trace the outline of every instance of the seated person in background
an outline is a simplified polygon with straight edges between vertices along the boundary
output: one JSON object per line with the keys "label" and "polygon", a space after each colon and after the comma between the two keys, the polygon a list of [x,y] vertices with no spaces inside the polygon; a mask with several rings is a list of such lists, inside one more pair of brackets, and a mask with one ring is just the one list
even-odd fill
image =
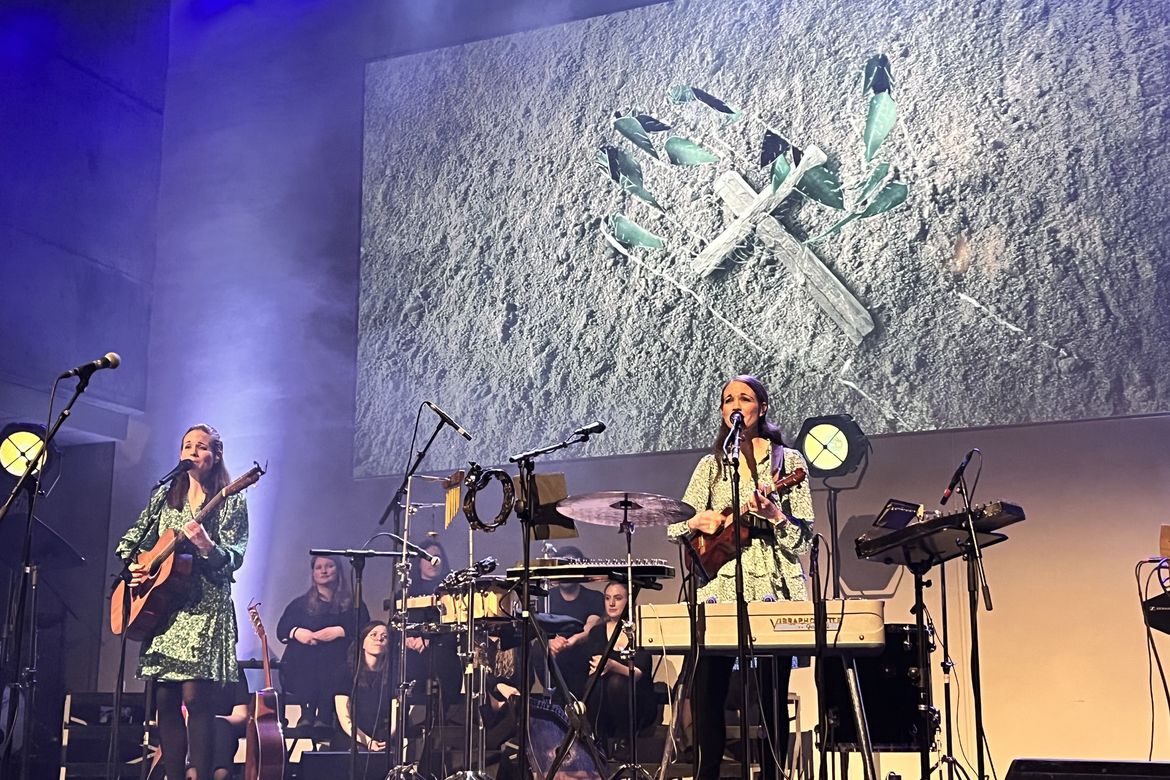
{"label": "seated person in background", "polygon": [[[353,599],[346,563],[339,558],[330,556],[313,556],[311,560],[311,585],[307,592],[288,604],[278,623],[276,637],[287,646],[283,654],[281,678],[286,704],[299,704],[303,707],[300,724],[331,725],[333,684],[339,669],[345,668],[350,657],[351,635],[354,629]],[[369,613],[363,603],[359,606],[358,625],[369,624]]]}
{"label": "seated person in background", "polygon": [[389,700],[392,684],[388,675],[388,630],[385,622],[375,621],[367,624],[362,630],[355,651],[351,656],[349,664],[333,671],[336,675],[334,703],[341,737],[334,749],[348,749],[350,740],[356,740],[360,749],[370,751],[385,751],[389,735]]}
{"label": "seated person in background", "polygon": [[[615,739],[622,743],[627,742],[629,731],[629,714],[628,701],[630,681],[630,668],[619,652],[628,646],[628,638],[624,633],[620,633],[612,653],[604,657],[610,637],[621,630],[628,603],[628,590],[624,583],[610,581],[605,590],[605,622],[592,629],[585,645],[590,673],[599,666],[604,666],[602,674],[587,703],[595,734],[600,739]],[[653,688],[652,658],[649,652],[641,649],[634,651],[633,683],[635,695],[635,733],[652,724],[657,710]]]}
{"label": "seated person in background", "polygon": [[[575,618],[585,626],[581,632],[569,637],[554,636],[549,638],[549,648],[570,690],[579,698],[583,696],[586,682],[589,656],[584,647],[590,631],[601,623],[605,614],[605,599],[601,593],[577,583],[563,583],[551,590],[548,599],[548,612],[552,614],[565,615]],[[579,548],[570,546],[562,546],[556,557],[585,558]]]}

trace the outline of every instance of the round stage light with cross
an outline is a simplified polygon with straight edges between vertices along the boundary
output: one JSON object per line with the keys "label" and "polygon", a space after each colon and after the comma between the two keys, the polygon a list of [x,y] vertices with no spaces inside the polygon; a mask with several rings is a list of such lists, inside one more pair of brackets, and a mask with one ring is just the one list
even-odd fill
{"label": "round stage light with cross", "polygon": [[54,445],[45,446],[45,427],[37,424],[17,422],[6,425],[0,432],[0,477],[10,486],[24,474],[30,463],[35,464],[30,477],[38,477],[42,486],[42,492],[47,492],[45,486],[53,484],[60,467],[59,453]]}
{"label": "round stage light with cross", "polygon": [[797,438],[797,446],[806,460],[810,475],[814,477],[830,477],[848,474],[854,471],[861,462],[868,447],[868,440],[854,419],[848,413],[809,418],[803,423]]}

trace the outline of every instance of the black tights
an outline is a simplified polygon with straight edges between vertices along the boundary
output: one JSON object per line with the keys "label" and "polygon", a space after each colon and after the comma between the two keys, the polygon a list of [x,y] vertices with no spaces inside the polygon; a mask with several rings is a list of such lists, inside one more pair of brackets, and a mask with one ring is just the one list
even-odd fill
{"label": "black tights", "polygon": [[[194,680],[182,682],[155,682],[155,695],[158,718],[160,744],[167,780],[185,780],[188,752],[198,780],[211,780],[213,731],[218,684],[207,680]],[[187,721],[185,725],[180,705],[187,705]]]}
{"label": "black tights", "polygon": [[[693,687],[692,708],[696,738],[697,765],[695,777],[699,780],[718,780],[725,744],[725,710],[734,661],[733,657],[700,655]],[[758,658],[758,689],[754,680],[749,680],[749,695],[755,703],[762,704],[763,716],[768,732],[775,738],[777,754],[782,762],[786,760],[789,737],[789,726],[787,716],[787,701],[792,659],[788,656],[779,656],[774,670],[772,659],[765,657]],[[779,776],[771,749],[765,744],[759,758],[763,780],[773,780]],[[780,722],[776,721],[772,708],[771,693],[775,689],[781,705]]]}

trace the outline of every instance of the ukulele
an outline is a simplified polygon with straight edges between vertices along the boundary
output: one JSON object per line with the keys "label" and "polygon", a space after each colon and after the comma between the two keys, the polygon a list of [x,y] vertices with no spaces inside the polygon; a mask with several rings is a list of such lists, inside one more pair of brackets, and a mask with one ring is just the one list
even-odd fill
{"label": "ukulele", "polygon": [[[709,582],[723,565],[736,557],[736,536],[738,532],[740,548],[746,548],[750,541],[750,533],[753,528],[773,529],[776,525],[770,521],[749,515],[746,508],[741,512],[741,521],[738,528],[731,522],[732,508],[728,507],[720,511],[726,521],[713,533],[707,534],[695,531],[682,538],[694,554],[682,556],[689,572],[697,566],[701,567],[701,573]],[[804,481],[807,475],[803,468],[797,468],[791,473],[776,481],[773,496]]]}
{"label": "ukulele", "polygon": [[[110,606],[111,626],[114,634],[121,634],[124,629],[129,639],[140,641],[151,635],[158,625],[171,613],[175,601],[185,593],[187,581],[193,570],[193,556],[185,553],[175,554],[178,543],[186,538],[179,529],[169,529],[161,533],[154,547],[139,554],[135,562],[147,566],[147,578],[142,583],[130,587],[130,606],[126,622],[123,626],[123,606],[125,589],[129,585],[124,581],[118,582],[113,593]],[[208,499],[193,520],[200,525],[214,512],[225,499],[256,483],[265,472],[257,463],[253,468]]]}
{"label": "ukulele", "polygon": [[272,684],[267,635],[258,612],[259,602],[248,605],[249,616],[261,643],[264,678],[264,688],[255,693],[246,729],[245,780],[282,780],[285,768],[285,744],[280,721],[280,708],[277,693]]}

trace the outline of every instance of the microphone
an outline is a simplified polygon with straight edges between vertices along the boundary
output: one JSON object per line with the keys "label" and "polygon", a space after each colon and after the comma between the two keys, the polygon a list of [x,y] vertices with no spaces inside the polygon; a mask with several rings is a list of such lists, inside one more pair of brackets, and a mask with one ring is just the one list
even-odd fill
{"label": "microphone", "polygon": [[405,540],[401,537],[395,534],[387,532],[387,536],[397,541],[405,547],[409,557],[417,557],[428,562],[433,566],[439,566],[442,562],[440,558],[429,553],[419,546],[411,542]]}
{"label": "microphone", "polygon": [[57,379],[66,379],[74,376],[87,377],[97,370],[109,368],[112,369],[119,367],[121,360],[119,355],[114,352],[108,352],[103,357],[86,364],[74,368],[61,374]]}
{"label": "microphone", "polygon": [[742,430],[744,425],[743,413],[738,410],[731,413],[730,417],[731,425],[731,429],[733,432],[737,430]]}
{"label": "microphone", "polygon": [[596,421],[595,422],[575,430],[572,434],[572,436],[581,436],[587,438],[591,435],[601,433],[605,431],[607,426],[604,422]]}
{"label": "microphone", "polygon": [[424,404],[439,416],[443,422],[455,429],[457,433],[467,440],[472,440],[472,435],[460,425],[449,415],[431,401],[424,401]]}
{"label": "microphone", "polygon": [[945,505],[959,483],[974,453],[979,451],[976,447],[968,452],[963,460],[954,473],[940,500],[940,505]]}
{"label": "microphone", "polygon": [[489,556],[474,563],[472,569],[476,575],[484,575],[494,572],[498,564],[497,558]]}
{"label": "microphone", "polygon": [[157,482],[155,487],[157,488],[171,481],[180,475],[192,469],[195,465],[192,460],[184,459],[179,461],[177,465]]}

